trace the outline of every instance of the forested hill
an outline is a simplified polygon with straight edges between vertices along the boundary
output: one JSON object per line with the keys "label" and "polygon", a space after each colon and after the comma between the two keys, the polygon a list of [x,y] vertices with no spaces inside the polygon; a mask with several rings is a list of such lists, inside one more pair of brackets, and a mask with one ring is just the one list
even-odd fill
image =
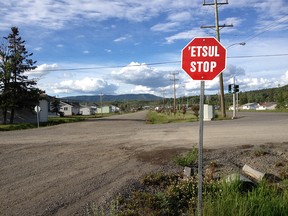
{"label": "forested hill", "polygon": [[245,92],[240,92],[239,97],[240,103],[243,104],[250,102],[259,102],[257,103],[264,102],[273,102],[284,103],[288,103],[288,85],[287,85],[280,87],[276,88],[264,89],[251,91]]}
{"label": "forested hill", "polygon": [[[161,97],[156,96],[151,94],[124,94],[120,95],[102,95],[102,102],[106,102],[121,101],[119,102],[126,101],[152,101],[161,100]],[[78,96],[73,96],[61,98],[63,100],[75,101],[80,102],[92,102],[99,103],[100,101],[100,95],[82,95]]]}

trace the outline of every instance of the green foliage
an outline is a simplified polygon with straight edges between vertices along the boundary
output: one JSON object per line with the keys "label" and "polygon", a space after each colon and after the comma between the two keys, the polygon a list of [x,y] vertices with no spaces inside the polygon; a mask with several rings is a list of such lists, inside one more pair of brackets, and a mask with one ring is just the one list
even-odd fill
{"label": "green foliage", "polygon": [[56,113],[56,114],[60,112],[60,100],[55,97],[52,98],[50,104],[51,102],[51,110],[49,111]]}
{"label": "green foliage", "polygon": [[10,124],[0,125],[0,131],[5,131],[20,130],[34,128],[38,127],[37,126],[37,125],[29,123],[20,123],[18,124]]}
{"label": "green foliage", "polygon": [[274,216],[283,215],[287,215],[288,210],[287,195],[287,188],[281,189],[274,185],[270,185],[266,182],[262,182],[252,190],[247,192],[243,192],[242,188],[242,184],[240,181],[236,181],[236,182],[228,184],[229,183],[223,183],[216,194],[207,194],[204,200],[203,209],[203,215],[235,216],[265,215]]}
{"label": "green foliage", "polygon": [[[108,215],[122,216],[131,215],[191,215],[197,215],[198,179],[194,177],[182,181],[178,175],[160,173],[153,174],[149,174],[144,177],[141,185],[128,195],[118,197],[117,201],[113,201],[114,205],[109,209],[113,214],[105,214]],[[253,187],[246,188],[246,184],[240,181],[228,182],[215,181],[204,181],[202,186],[203,198],[202,212],[204,216],[209,216],[213,215],[222,216],[239,216],[262,215],[276,216],[281,215],[287,215],[288,209],[288,186],[287,181],[280,185],[282,186],[270,184],[267,182],[263,181]],[[103,214],[92,214],[95,215],[106,215],[93,205],[94,209]]]}
{"label": "green foliage", "polygon": [[45,124],[49,126],[54,125],[60,124],[67,123],[77,122],[85,120],[87,118],[80,116],[74,116],[76,117],[72,116],[74,117],[50,117],[48,118],[48,122]]}
{"label": "green foliage", "polygon": [[257,157],[263,156],[267,154],[268,154],[268,152],[261,148],[259,148],[254,151],[254,155]]}
{"label": "green foliage", "polygon": [[25,42],[19,35],[19,31],[17,27],[12,27],[10,34],[6,37],[4,37],[5,43],[0,45],[0,59],[1,57],[0,66],[0,108],[3,113],[3,121],[6,125],[7,117],[7,112],[10,111],[10,124],[12,124],[14,120],[14,116],[16,108],[31,108],[38,104],[39,100],[40,90],[34,87],[36,84],[36,80],[29,80],[27,76],[23,73],[32,70],[36,68],[34,65],[36,62],[31,59],[32,53],[28,53],[25,47]]}
{"label": "green foliage", "polygon": [[196,161],[197,163],[198,154],[198,150],[195,148],[191,148],[193,149],[186,154],[177,156],[174,159],[174,161],[176,164],[184,167],[185,166],[190,166],[195,165]]}

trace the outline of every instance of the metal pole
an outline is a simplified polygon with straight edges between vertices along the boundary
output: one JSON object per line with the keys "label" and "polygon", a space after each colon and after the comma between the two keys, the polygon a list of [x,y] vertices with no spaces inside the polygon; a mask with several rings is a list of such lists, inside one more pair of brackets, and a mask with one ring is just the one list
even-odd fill
{"label": "metal pole", "polygon": [[100,100],[101,112],[101,117],[103,115],[102,110],[103,105],[102,102],[102,98],[103,94],[101,92],[100,96]]}
{"label": "metal pole", "polygon": [[236,117],[236,92],[234,91],[235,83],[235,76],[233,76],[233,115],[232,119],[235,119]]}
{"label": "metal pole", "polygon": [[39,114],[40,110],[38,109],[41,107],[37,106],[36,105],[37,113],[37,121],[38,129],[40,127],[39,124]]}
{"label": "metal pole", "polygon": [[200,107],[199,105],[200,110],[199,117],[200,115],[199,121],[200,125],[199,130],[199,136],[198,155],[198,216],[202,216],[202,190],[203,174],[202,176],[203,170],[203,132],[204,120],[203,122],[204,114],[204,97],[205,81],[201,81],[201,85],[200,102]]}

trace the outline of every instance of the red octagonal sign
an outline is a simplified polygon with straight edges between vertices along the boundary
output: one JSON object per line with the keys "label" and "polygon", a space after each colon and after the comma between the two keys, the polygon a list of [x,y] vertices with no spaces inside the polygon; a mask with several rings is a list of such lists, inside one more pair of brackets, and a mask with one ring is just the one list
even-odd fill
{"label": "red octagonal sign", "polygon": [[212,80],[222,72],[226,67],[226,49],[213,37],[208,37],[204,38],[195,38],[188,43],[182,50],[182,69],[194,80],[201,80],[203,81],[208,80]]}

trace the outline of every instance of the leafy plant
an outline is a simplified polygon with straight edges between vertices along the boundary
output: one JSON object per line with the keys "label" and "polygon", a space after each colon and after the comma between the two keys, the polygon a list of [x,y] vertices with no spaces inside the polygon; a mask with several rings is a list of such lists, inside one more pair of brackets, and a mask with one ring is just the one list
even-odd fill
{"label": "leafy plant", "polygon": [[177,156],[174,158],[174,162],[178,165],[183,166],[191,166],[195,164],[197,160],[198,156],[198,150],[196,148],[192,148],[192,150],[191,150],[186,154]]}

